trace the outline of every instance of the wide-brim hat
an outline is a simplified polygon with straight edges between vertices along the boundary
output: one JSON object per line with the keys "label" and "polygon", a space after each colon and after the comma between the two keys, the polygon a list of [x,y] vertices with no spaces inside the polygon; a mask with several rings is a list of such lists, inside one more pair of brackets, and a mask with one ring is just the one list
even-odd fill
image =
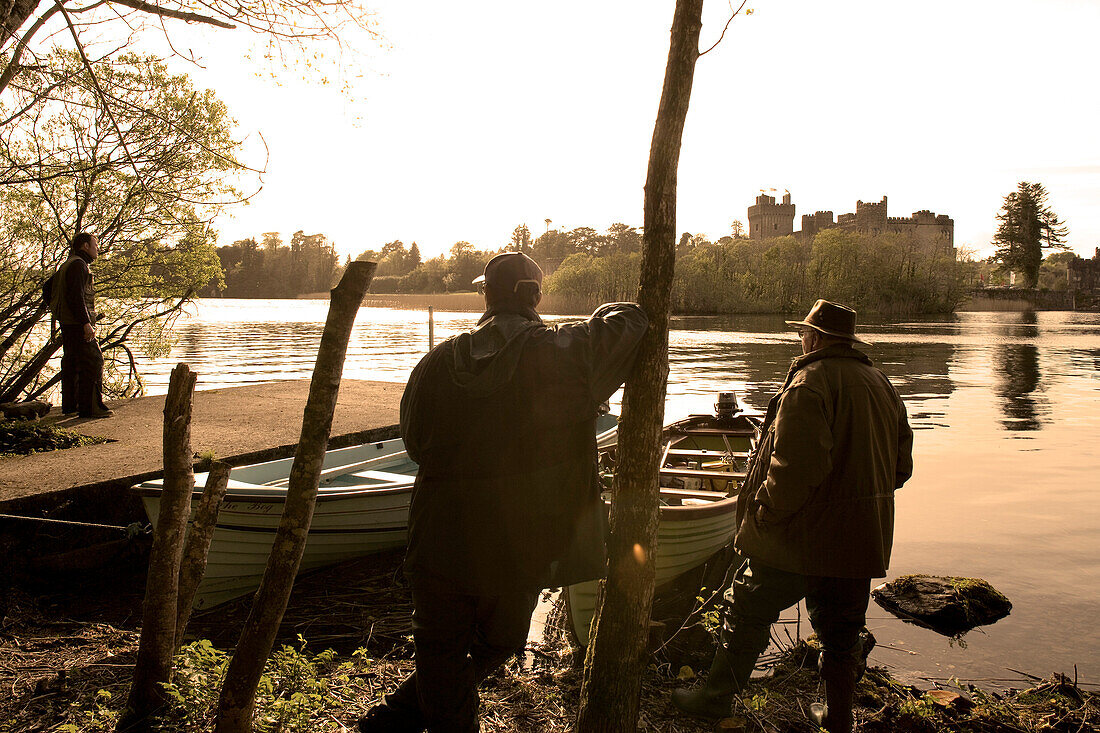
{"label": "wide-brim hat", "polygon": [[866,345],[872,345],[855,335],[856,317],[856,311],[843,305],[825,300],[820,298],[811,308],[804,320],[800,321],[785,321],[788,325],[796,328],[804,326],[812,328],[824,334],[849,340]]}
{"label": "wide-brim hat", "polygon": [[471,282],[476,285],[484,283],[496,291],[514,293],[520,284],[525,283],[535,284],[540,292],[543,278],[543,272],[537,263],[525,254],[518,252],[506,252],[492,257],[485,266],[483,273]]}

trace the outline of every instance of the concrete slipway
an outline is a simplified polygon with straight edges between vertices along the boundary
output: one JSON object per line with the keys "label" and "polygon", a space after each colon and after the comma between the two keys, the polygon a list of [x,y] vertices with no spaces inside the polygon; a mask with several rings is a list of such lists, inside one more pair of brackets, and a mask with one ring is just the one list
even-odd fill
{"label": "concrete slipway", "polygon": [[[97,420],[58,416],[56,407],[42,422],[91,436],[105,437],[111,442],[0,460],[0,512],[19,513],[21,509],[45,510],[65,503],[110,502],[129,503],[126,487],[161,474],[164,395],[110,403],[114,416]],[[203,391],[199,374],[199,389],[194,395],[192,422],[192,449],[197,455],[212,451],[217,458],[239,465],[292,455],[298,441],[309,388],[307,379]],[[397,436],[398,408],[404,385],[360,380],[342,380],[331,432],[330,447],[339,447]],[[114,514],[109,507],[100,506],[104,515]]]}

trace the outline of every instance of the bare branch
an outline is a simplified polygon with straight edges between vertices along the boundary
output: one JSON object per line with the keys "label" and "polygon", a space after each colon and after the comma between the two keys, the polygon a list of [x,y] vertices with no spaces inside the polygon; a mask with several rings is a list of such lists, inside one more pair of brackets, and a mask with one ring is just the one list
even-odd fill
{"label": "bare branch", "polygon": [[718,40],[710,47],[697,55],[700,57],[707,54],[721,43],[725,35],[725,34],[733,20],[741,11],[747,3],[747,0],[743,0],[740,6],[734,11],[732,13],[726,23]]}
{"label": "bare branch", "polygon": [[211,17],[164,8],[138,0],[111,0],[112,4],[117,4],[143,12],[159,16],[172,18],[189,22],[201,23],[215,26],[226,29],[233,29],[237,27],[227,22]]}

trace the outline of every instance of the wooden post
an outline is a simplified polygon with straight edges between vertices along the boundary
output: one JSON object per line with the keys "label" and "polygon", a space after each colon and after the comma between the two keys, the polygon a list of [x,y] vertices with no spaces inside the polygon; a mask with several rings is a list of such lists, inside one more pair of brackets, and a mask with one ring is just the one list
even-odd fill
{"label": "wooden post", "polygon": [[164,478],[159,510],[149,562],[138,655],[127,705],[116,726],[116,731],[142,731],[150,729],[150,717],[165,704],[161,684],[169,681],[173,656],[175,652],[178,582],[181,555],[190,509],[191,495],[194,487],[193,460],[190,437],[193,394],[197,376],[180,362],[171,373],[164,411],[163,444]]}
{"label": "wooden post", "polygon": [[432,306],[428,306],[428,326],[429,346],[429,350],[434,347],[434,310]]}
{"label": "wooden post", "polygon": [[209,548],[216,525],[221,503],[226,493],[231,467],[223,461],[214,461],[210,468],[199,505],[195,511],[180,563],[177,608],[177,616],[174,647],[177,652],[181,645],[192,610],[192,605],[197,588],[205,572]]}
{"label": "wooden post", "polygon": [[659,453],[668,367],[668,316],[675,255],[676,217],[676,180],[681,140],[689,102],[701,28],[702,0],[676,0],[666,74],[651,146],[644,203],[644,245],[638,302],[648,314],[650,326],[639,347],[638,358],[625,386],[611,516],[608,577],[599,594],[585,662],[577,727],[579,733],[636,731],[654,582],[654,561],[659,513]]}
{"label": "wooden post", "polygon": [[301,436],[291,470],[285,506],[263,579],[255,597],[222,688],[216,722],[216,733],[247,733],[251,728],[256,687],[274,642],[303,553],[315,506],[321,468],[326,451],[348,343],[356,314],[375,271],[376,263],[357,261],[350,264],[336,288],[331,291],[330,307],[319,350],[304,415]]}

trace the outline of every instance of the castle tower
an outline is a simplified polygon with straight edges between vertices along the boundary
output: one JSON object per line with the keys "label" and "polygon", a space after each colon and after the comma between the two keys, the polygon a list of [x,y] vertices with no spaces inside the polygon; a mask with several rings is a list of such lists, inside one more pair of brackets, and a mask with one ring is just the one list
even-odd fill
{"label": "castle tower", "polygon": [[795,215],[795,206],[791,201],[791,196],[788,191],[783,197],[781,204],[777,204],[774,197],[762,194],[756,198],[756,203],[748,208],[749,232],[750,239],[757,240],[793,234],[793,227]]}

